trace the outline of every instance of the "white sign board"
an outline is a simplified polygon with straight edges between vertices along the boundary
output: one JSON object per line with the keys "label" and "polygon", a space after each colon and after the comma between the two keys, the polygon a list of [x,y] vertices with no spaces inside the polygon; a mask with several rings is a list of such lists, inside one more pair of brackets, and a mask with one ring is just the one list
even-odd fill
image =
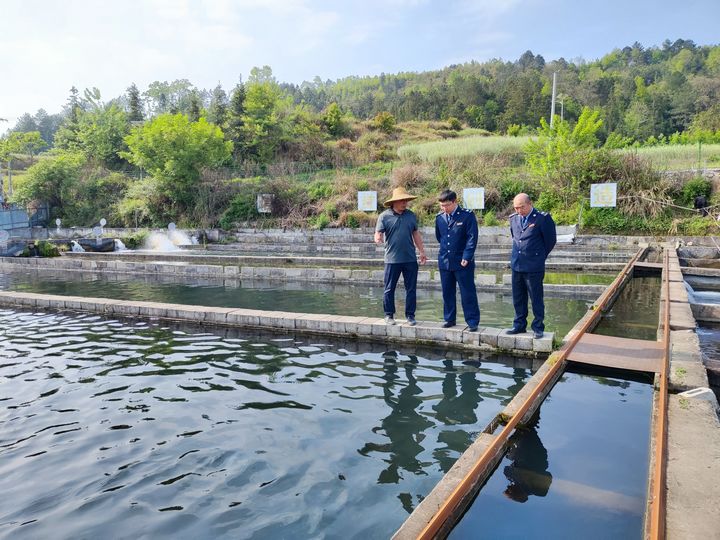
{"label": "white sign board", "polygon": [[377,210],[377,191],[358,191],[358,210],[363,211],[367,211],[372,212]]}
{"label": "white sign board", "polygon": [[274,198],[274,194],[257,194],[257,211],[260,213],[272,213],[272,206]]}
{"label": "white sign board", "polygon": [[174,222],[170,222],[167,227],[169,231],[173,231],[176,230],[176,224]]}
{"label": "white sign board", "polygon": [[476,209],[484,209],[485,203],[485,192],[484,188],[481,187],[477,188],[463,188],[463,206],[467,209],[475,210]]}
{"label": "white sign board", "polygon": [[59,228],[61,224],[61,221],[58,217],[55,221],[57,227]]}
{"label": "white sign board", "polygon": [[105,218],[102,218],[99,223],[100,223],[100,226],[103,227],[107,224],[107,222]]}
{"label": "white sign board", "polygon": [[617,207],[617,183],[605,183],[603,184],[591,184],[590,201],[590,207]]}

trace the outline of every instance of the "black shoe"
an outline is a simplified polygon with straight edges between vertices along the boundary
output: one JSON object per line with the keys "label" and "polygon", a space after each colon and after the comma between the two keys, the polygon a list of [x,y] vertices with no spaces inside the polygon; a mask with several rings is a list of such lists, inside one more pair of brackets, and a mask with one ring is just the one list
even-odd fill
{"label": "black shoe", "polygon": [[478,330],[478,326],[468,326],[468,331],[471,332],[476,332]]}
{"label": "black shoe", "polygon": [[440,326],[443,328],[450,328],[455,326],[457,324],[454,322],[446,321]]}
{"label": "black shoe", "polygon": [[517,334],[524,333],[527,331],[525,329],[521,329],[513,327],[514,328],[508,329],[504,332],[509,335],[513,335]]}
{"label": "black shoe", "polygon": [[534,334],[534,339],[542,339],[544,335],[544,332],[540,331],[535,331]]}

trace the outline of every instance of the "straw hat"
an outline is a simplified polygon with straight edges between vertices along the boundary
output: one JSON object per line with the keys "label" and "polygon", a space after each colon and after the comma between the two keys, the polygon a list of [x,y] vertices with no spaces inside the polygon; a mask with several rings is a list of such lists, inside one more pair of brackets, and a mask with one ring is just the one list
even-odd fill
{"label": "straw hat", "polygon": [[404,187],[398,187],[393,190],[391,198],[390,198],[384,202],[384,207],[390,207],[393,202],[401,201],[406,200],[413,200],[418,198],[409,194]]}

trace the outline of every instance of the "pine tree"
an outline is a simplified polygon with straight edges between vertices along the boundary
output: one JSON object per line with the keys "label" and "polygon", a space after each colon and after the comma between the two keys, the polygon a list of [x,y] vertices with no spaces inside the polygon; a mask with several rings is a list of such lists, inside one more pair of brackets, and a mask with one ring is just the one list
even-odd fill
{"label": "pine tree", "polygon": [[233,141],[237,154],[240,150],[243,137],[244,122],[243,117],[245,113],[245,87],[241,81],[232,92],[228,114],[228,124],[227,135],[229,139]]}
{"label": "pine tree", "polygon": [[188,117],[191,122],[196,122],[200,119],[201,113],[201,100],[197,90],[192,90],[189,97],[189,102]]}
{"label": "pine tree", "polygon": [[129,110],[128,119],[131,122],[143,120],[143,107],[139,91],[135,83],[132,83],[130,87],[127,89]]}
{"label": "pine tree", "polygon": [[213,92],[208,112],[208,120],[218,126],[223,127],[227,117],[228,104],[227,95],[219,83],[213,91]]}

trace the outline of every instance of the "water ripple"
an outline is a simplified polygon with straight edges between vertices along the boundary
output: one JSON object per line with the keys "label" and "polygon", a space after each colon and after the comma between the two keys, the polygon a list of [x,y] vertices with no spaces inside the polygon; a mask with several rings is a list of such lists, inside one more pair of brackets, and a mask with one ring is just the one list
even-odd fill
{"label": "water ripple", "polygon": [[0,310],[0,493],[0,538],[81,537],[157,538],[388,537],[506,401],[519,390],[530,375],[529,362],[522,360],[491,361],[477,356],[448,360],[444,351],[386,351],[379,345],[328,342],[275,334],[253,335],[232,330],[202,331],[143,322],[109,320],[93,315]]}

